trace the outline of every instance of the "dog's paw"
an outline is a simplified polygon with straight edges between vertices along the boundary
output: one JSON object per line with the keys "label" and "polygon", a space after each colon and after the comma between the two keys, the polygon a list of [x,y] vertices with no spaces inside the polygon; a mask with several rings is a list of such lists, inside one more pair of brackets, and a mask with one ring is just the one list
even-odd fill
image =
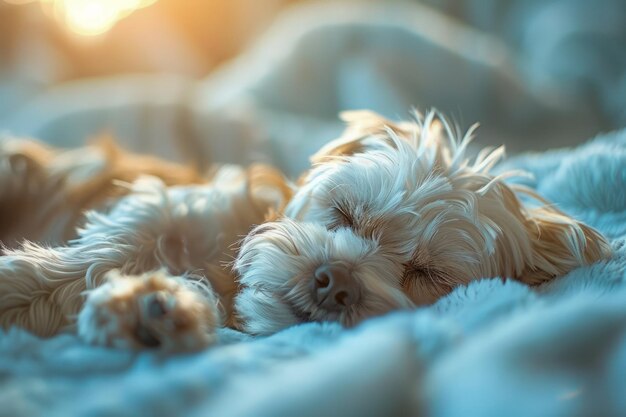
{"label": "dog's paw", "polygon": [[121,276],[114,270],[109,276],[108,282],[88,293],[85,304],[78,317],[78,333],[81,338],[92,344],[135,349],[156,348],[170,352],[192,351],[201,349],[215,342],[215,330],[220,321],[217,301],[210,288],[159,272],[151,273],[139,276]]}

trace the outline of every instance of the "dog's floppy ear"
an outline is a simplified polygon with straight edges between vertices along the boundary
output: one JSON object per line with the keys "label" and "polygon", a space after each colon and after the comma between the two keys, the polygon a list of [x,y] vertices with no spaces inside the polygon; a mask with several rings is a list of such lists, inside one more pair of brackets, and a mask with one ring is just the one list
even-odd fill
{"label": "dog's floppy ear", "polygon": [[526,227],[532,240],[533,262],[525,272],[522,277],[524,281],[530,284],[538,283],[559,275],[565,274],[582,265],[586,265],[611,257],[611,247],[602,235],[594,229],[575,220],[570,217],[551,208],[544,207],[530,211],[529,221]]}
{"label": "dog's floppy ear", "polygon": [[[507,200],[511,209],[517,211],[524,219],[524,226],[528,235],[531,247],[531,256],[526,261],[524,270],[518,279],[530,285],[536,285],[558,276],[563,275],[583,265],[588,265],[600,260],[609,258],[612,253],[611,247],[607,240],[596,230],[578,221],[550,205],[529,208],[524,206],[510,191],[511,195]],[[535,198],[543,202],[548,203],[531,190],[521,187],[513,187],[517,191]]]}
{"label": "dog's floppy ear", "polygon": [[364,151],[370,147],[374,146],[378,136],[386,138],[391,130],[399,137],[403,137],[408,138],[418,133],[419,127],[416,123],[395,123],[374,112],[366,110],[358,110],[356,111],[345,111],[340,114],[340,118],[347,123],[347,127],[341,136],[325,145],[315,154],[311,158],[311,163],[320,163],[339,156],[347,156]]}

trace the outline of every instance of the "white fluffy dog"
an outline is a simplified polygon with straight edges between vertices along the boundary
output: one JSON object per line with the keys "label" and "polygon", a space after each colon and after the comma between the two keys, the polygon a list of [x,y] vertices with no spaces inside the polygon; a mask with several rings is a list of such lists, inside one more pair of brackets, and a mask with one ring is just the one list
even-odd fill
{"label": "white fluffy dog", "polygon": [[[504,178],[521,173],[509,173],[494,177],[489,171],[503,155],[503,149],[484,149],[472,162],[465,156],[474,128],[461,137],[444,118],[431,113],[424,119],[417,114],[416,121],[395,124],[369,111],[345,114],[350,126],[343,136],[324,147],[313,159],[315,165],[303,178],[296,193],[286,207],[284,219],[260,225],[247,237],[240,250],[236,265],[242,288],[236,299],[236,307],[244,329],[250,333],[266,334],[303,321],[337,320],[346,325],[353,325],[363,319],[395,309],[429,304],[459,286],[476,279],[491,277],[512,278],[531,285],[536,285],[580,266],[610,256],[610,247],[599,233],[562,213],[525,187],[505,184]],[[536,201],[533,206],[520,200],[520,193]]]}
{"label": "white fluffy dog", "polygon": [[[547,205],[522,203],[519,193],[543,201],[530,190],[503,182],[507,175],[494,176],[488,171],[502,157],[502,149],[482,151],[471,163],[465,155],[473,129],[461,139],[445,120],[433,113],[397,125],[369,111],[346,114],[350,126],[342,137],[328,144],[313,158],[314,166],[299,183],[294,196],[281,175],[266,167],[247,170],[224,168],[208,184],[170,187],[153,177],[137,180],[126,195],[107,213],[89,212],[76,240],[55,249],[28,243],[18,250],[7,250],[0,260],[0,324],[4,327],[17,323],[42,335],[52,335],[78,318],[78,333],[88,342],[125,347],[160,347],[170,350],[193,350],[211,343],[223,312],[227,323],[254,334],[266,334],[300,322],[336,320],[347,326],[391,310],[428,304],[468,281],[488,277],[512,278],[534,285],[610,255],[609,245],[599,233]],[[268,211],[283,209],[274,222],[264,222]],[[237,243],[254,225],[258,225],[238,247]],[[80,293],[90,290],[85,303]],[[233,269],[226,265],[236,257]]]}

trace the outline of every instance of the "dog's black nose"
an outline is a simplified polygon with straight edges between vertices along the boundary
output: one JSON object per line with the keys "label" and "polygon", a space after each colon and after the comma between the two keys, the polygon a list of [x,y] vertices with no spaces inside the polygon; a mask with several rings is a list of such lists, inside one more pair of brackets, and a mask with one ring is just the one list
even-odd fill
{"label": "dog's black nose", "polygon": [[350,306],[358,302],[359,296],[359,289],[356,283],[351,276],[350,270],[346,266],[338,265],[322,265],[315,270],[313,284],[313,297],[319,306],[329,311],[339,311]]}

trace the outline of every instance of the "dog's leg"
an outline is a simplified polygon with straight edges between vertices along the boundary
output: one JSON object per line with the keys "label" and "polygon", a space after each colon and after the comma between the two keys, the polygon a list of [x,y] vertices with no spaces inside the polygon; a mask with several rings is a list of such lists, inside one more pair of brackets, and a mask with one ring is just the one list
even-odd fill
{"label": "dog's leg", "polygon": [[215,330],[221,323],[217,299],[210,288],[204,283],[186,278],[172,277],[162,271],[149,273],[138,276],[122,276],[116,270],[108,274],[108,282],[89,292],[85,304],[78,317],[78,335],[89,343],[122,348],[158,348],[168,352],[194,351],[216,342]]}
{"label": "dog's leg", "polygon": [[45,338],[65,329],[70,330],[74,328],[78,316],[78,332],[85,341],[101,345],[142,347],[158,345],[169,351],[195,350],[213,342],[215,327],[221,322],[217,299],[209,284],[190,278],[171,277],[160,271],[144,275],[127,275],[123,277],[112,271],[125,266],[115,256],[120,249],[112,246],[46,248],[28,242],[21,250],[10,250],[0,259],[0,327],[19,326]]}
{"label": "dog's leg", "polygon": [[122,265],[114,256],[107,256],[103,247],[87,248],[58,247],[50,248],[27,242],[18,250],[7,249],[4,255],[0,257],[0,328],[7,328],[17,326],[24,328],[39,336],[48,337],[66,329],[70,329],[83,303],[83,293],[86,289],[98,286],[103,282],[104,273]]}

